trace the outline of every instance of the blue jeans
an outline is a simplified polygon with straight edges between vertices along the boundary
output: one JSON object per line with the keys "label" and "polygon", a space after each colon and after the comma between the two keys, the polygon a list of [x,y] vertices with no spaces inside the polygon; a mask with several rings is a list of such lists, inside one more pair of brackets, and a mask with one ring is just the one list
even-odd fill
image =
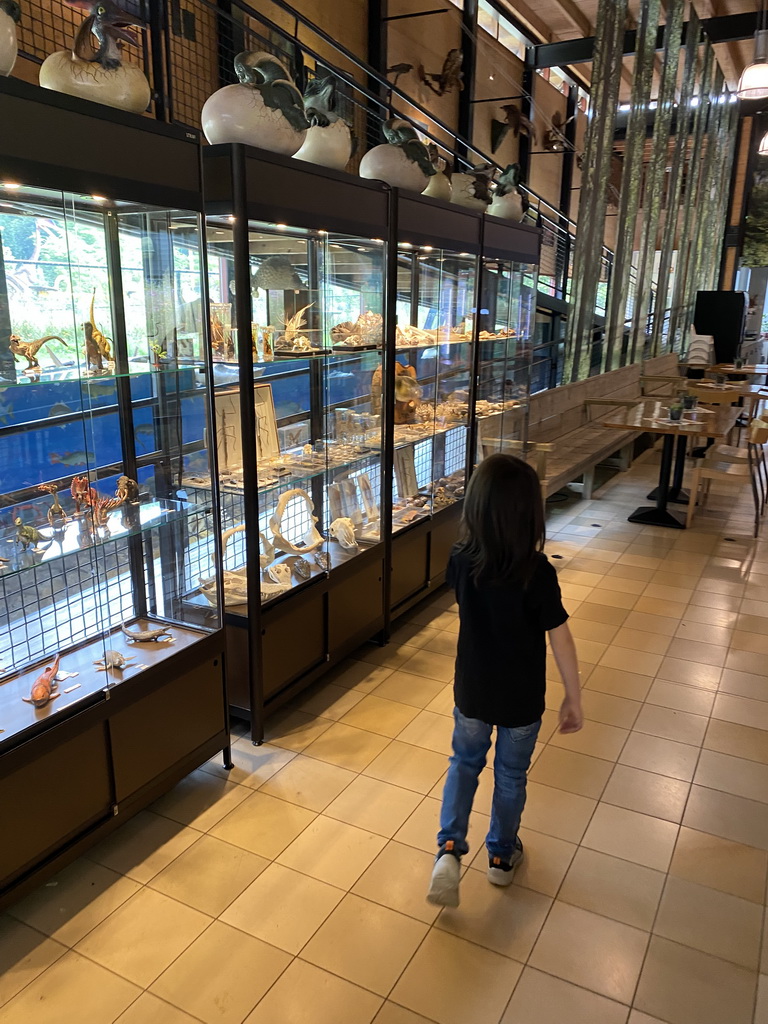
{"label": "blue jeans", "polygon": [[[486,845],[490,856],[509,860],[516,848],[518,832],[526,798],[526,776],[541,724],[539,720],[530,725],[519,728],[497,727],[494,767],[494,787],[490,828],[486,838]],[[465,717],[458,709],[454,708],[453,752],[444,788],[437,842],[441,848],[447,840],[454,840],[454,850],[461,856],[469,850],[466,840],[469,818],[480,774],[485,766],[487,753],[490,748],[493,727],[482,721]]]}

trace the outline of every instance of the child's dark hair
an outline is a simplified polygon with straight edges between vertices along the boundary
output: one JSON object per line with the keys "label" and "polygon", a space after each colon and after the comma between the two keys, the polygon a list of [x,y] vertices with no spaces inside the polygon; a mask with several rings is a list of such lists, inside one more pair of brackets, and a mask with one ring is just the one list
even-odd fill
{"label": "child's dark hair", "polygon": [[483,460],[471,477],[464,500],[462,545],[471,562],[472,575],[476,582],[491,583],[517,579],[527,585],[535,569],[538,553],[543,549],[545,541],[544,512],[539,480],[534,469],[525,462],[511,455],[498,453]]}

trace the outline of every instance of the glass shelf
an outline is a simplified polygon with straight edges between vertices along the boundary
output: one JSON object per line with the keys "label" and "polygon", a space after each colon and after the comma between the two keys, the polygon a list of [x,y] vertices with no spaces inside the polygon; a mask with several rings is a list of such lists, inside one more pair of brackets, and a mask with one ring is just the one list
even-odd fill
{"label": "glass shelf", "polygon": [[[25,523],[39,534],[39,539],[25,547],[17,538],[17,526],[6,527],[0,537],[0,577],[5,579],[14,574],[56,561],[69,555],[120,541],[178,520],[209,513],[204,507],[181,502],[154,500],[142,504],[126,503],[108,512],[105,525],[95,527],[89,512],[67,513],[68,520],[62,529],[58,530],[49,525],[36,527]],[[29,505],[9,506],[3,509],[3,518],[14,520],[28,514]]]}

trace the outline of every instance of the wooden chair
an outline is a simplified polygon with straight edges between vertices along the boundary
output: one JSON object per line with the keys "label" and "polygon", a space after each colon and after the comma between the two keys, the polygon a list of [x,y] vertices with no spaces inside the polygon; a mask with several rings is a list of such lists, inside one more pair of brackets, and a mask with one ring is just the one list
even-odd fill
{"label": "wooden chair", "polygon": [[709,494],[710,485],[713,480],[737,485],[750,484],[754,505],[754,537],[758,536],[761,516],[765,511],[768,480],[763,446],[768,440],[768,423],[761,420],[753,420],[749,426],[746,448],[724,445],[713,447],[707,456],[696,464],[691,483],[686,523],[687,528],[691,525],[702,484],[706,485],[703,490],[699,507],[704,507]]}

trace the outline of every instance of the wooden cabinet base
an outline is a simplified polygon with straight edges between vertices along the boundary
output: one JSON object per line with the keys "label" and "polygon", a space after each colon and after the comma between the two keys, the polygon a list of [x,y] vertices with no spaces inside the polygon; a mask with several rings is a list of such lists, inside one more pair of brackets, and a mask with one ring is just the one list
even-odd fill
{"label": "wooden cabinet base", "polygon": [[222,750],[228,751],[229,739],[223,675],[222,633],[206,638],[176,659],[167,659],[157,674],[148,670],[131,685],[120,686],[111,699],[104,699],[0,755],[0,804],[3,808],[3,833],[6,841],[0,844],[0,909],[23,896],[172,787],[187,774]]}

